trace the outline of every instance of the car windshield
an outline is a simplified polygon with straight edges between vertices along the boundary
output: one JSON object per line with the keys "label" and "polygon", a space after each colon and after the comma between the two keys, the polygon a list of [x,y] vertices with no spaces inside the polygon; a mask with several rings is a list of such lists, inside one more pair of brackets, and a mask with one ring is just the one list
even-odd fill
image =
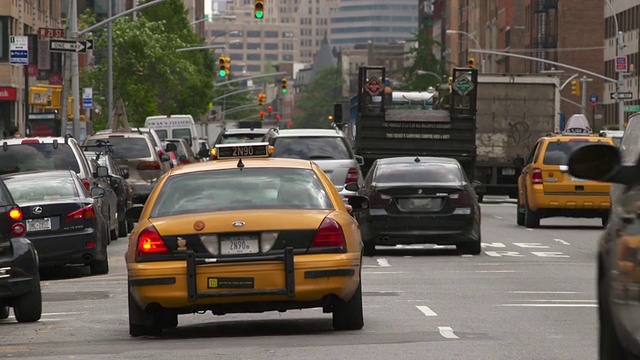
{"label": "car windshield", "polygon": [[543,164],[548,165],[567,165],[570,154],[577,149],[593,143],[586,139],[574,139],[567,141],[552,141],[548,143],[544,156],[543,160]]}
{"label": "car windshield", "polygon": [[59,143],[56,149],[51,143],[40,143],[36,144],[20,144],[8,146],[6,150],[0,150],[0,174],[40,170],[72,170],[78,174],[80,171],[78,161],[71,147],[67,144]]}
{"label": "car windshield", "polygon": [[[112,157],[118,159],[132,159],[147,158],[151,157],[151,154],[148,143],[146,138],[140,137],[109,137],[109,142],[112,146],[113,152]],[[88,139],[86,146],[87,145],[94,145],[98,139]]]}
{"label": "car windshield", "polygon": [[342,138],[338,137],[278,137],[274,144],[275,149],[272,157],[291,158],[295,158],[309,160],[336,159],[350,159],[351,155]]}
{"label": "car windshield", "polygon": [[255,142],[259,142],[265,134],[248,134],[244,133],[242,134],[227,134],[223,135],[222,140],[220,143],[225,144],[242,143]]}
{"label": "car windshield", "polygon": [[328,194],[313,171],[309,169],[271,168],[255,168],[242,170],[236,169],[207,171],[175,175],[167,179],[158,195],[151,212],[151,217],[158,217],[191,213],[233,210],[268,209],[332,209],[333,207]]}
{"label": "car windshield", "polygon": [[65,178],[51,178],[44,176],[40,177],[25,179],[21,177],[10,178],[5,180],[7,186],[14,199],[18,204],[32,202],[52,201],[77,198],[79,195],[76,187],[71,177]]}
{"label": "car windshield", "polygon": [[168,135],[168,131],[167,130],[163,130],[155,129],[156,133],[161,140],[165,139],[169,137]]}
{"label": "car windshield", "polygon": [[173,129],[172,132],[172,137],[175,138],[181,138],[186,140],[190,147],[191,145],[192,147],[192,139],[191,130],[187,128],[183,129]]}
{"label": "car windshield", "polygon": [[463,181],[461,172],[458,166],[454,164],[419,162],[421,163],[407,163],[387,164],[379,165],[375,173],[373,182],[380,183],[459,183]]}

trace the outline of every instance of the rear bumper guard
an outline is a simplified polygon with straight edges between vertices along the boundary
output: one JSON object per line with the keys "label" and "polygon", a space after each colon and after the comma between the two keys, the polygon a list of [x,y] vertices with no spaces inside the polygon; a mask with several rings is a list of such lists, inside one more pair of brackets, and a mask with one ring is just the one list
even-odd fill
{"label": "rear bumper guard", "polygon": [[[211,298],[237,296],[266,295],[285,295],[290,298],[295,296],[294,251],[292,247],[286,247],[283,254],[264,256],[233,258],[216,258],[214,263],[206,258],[197,258],[193,251],[187,251],[186,254],[188,301],[194,302],[200,299]],[[198,292],[197,285],[196,267],[201,264],[222,263],[247,262],[248,261],[254,262],[265,261],[283,261],[285,272],[285,288],[262,290],[227,291],[223,292]]]}

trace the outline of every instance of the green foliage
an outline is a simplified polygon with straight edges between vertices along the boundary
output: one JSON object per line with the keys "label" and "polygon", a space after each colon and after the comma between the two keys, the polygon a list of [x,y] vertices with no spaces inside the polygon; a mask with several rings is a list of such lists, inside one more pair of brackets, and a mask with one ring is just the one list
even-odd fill
{"label": "green foliage", "polygon": [[[119,97],[123,98],[130,125],[142,126],[147,116],[163,114],[190,114],[197,119],[207,111],[207,107],[213,96],[213,79],[215,78],[216,62],[211,51],[203,50],[176,52],[176,49],[198,46],[195,35],[189,25],[184,6],[180,0],[170,0],[143,10],[137,20],[133,21],[129,18],[121,18],[113,22],[113,85],[114,103]],[[82,86],[92,86],[96,95],[94,100],[103,111],[94,115],[94,129],[104,128],[107,123],[106,99],[107,89],[107,33],[104,29],[98,38],[94,35],[96,49],[104,52],[95,68],[84,72]]]}
{"label": "green foliage", "polygon": [[[399,86],[395,86],[393,90],[414,91],[424,91],[431,87],[436,87],[437,84],[442,82],[442,75],[449,76],[447,67],[450,64],[446,61],[440,60],[433,52],[434,47],[438,47],[442,48],[442,44],[436,41],[428,35],[422,35],[414,34],[415,38],[411,41],[415,43],[417,47],[411,47],[408,51],[404,53],[405,60],[412,61],[411,65],[396,71],[403,75],[403,83]],[[436,76],[430,74],[425,74],[419,75],[418,70],[426,71],[441,75],[439,80]]]}
{"label": "green foliage", "polygon": [[300,100],[296,104],[296,108],[304,113],[293,120],[293,127],[300,128],[330,128],[331,123],[328,118],[333,112],[333,104],[340,99],[342,88],[345,82],[342,76],[341,68],[336,66],[330,66],[317,72],[310,82],[302,88],[302,94]]}

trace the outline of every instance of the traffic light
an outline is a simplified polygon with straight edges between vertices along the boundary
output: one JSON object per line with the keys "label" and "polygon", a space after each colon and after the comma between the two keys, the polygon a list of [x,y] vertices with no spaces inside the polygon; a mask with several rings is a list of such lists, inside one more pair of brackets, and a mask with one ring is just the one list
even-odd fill
{"label": "traffic light", "polygon": [[469,58],[468,61],[468,67],[470,68],[474,68],[476,67],[475,62],[475,58]]}
{"label": "traffic light", "polygon": [[260,114],[260,120],[264,120],[264,111],[260,111],[259,116]]}
{"label": "traffic light", "polygon": [[333,116],[332,115],[328,115],[328,120],[331,121],[333,120]]}
{"label": "traffic light", "polygon": [[267,109],[268,113],[268,116],[271,117],[272,113],[272,108],[270,105]]}
{"label": "traffic light", "polygon": [[334,106],[333,117],[336,124],[340,124],[342,123],[343,115],[342,111],[343,109],[342,104],[338,103],[337,102]]}
{"label": "traffic light", "polygon": [[226,76],[230,76],[231,62],[231,58],[229,57],[225,57],[225,64]]}
{"label": "traffic light", "polygon": [[261,93],[259,93],[258,96],[258,105],[262,106],[266,104],[266,98],[265,94]]}
{"label": "traffic light", "polygon": [[283,94],[286,94],[287,92],[287,80],[286,78],[282,78],[281,83],[281,90]]}
{"label": "traffic light", "polygon": [[226,57],[223,55],[221,55],[219,59],[219,76],[221,77],[225,77],[227,76],[226,61]]}
{"label": "traffic light", "polygon": [[288,124],[288,126],[290,129],[293,125],[293,123],[291,120]]}
{"label": "traffic light", "polygon": [[575,80],[571,82],[571,91],[573,95],[580,96],[580,82]]}
{"label": "traffic light", "polygon": [[255,0],[254,9],[254,18],[257,19],[263,19],[264,17],[264,0]]}
{"label": "traffic light", "polygon": [[280,120],[280,116],[281,115],[277,114],[276,113],[275,118],[278,122]]}

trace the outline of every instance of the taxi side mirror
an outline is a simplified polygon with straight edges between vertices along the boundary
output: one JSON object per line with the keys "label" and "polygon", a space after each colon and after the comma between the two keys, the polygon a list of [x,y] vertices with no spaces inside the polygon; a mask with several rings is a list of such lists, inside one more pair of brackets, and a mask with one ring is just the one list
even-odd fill
{"label": "taxi side mirror", "polygon": [[620,178],[621,172],[621,157],[618,149],[614,146],[607,144],[590,144],[582,147],[572,152],[569,158],[568,164],[569,172],[572,176],[583,179],[628,184],[629,179]]}
{"label": "taxi side mirror", "polygon": [[129,177],[129,173],[128,169],[123,169],[125,168],[121,169],[121,173],[123,178],[126,179],[130,178]]}
{"label": "taxi side mirror", "polygon": [[210,155],[210,151],[206,149],[200,149],[198,152],[198,156],[201,158],[208,158]]}
{"label": "taxi side mirror", "polygon": [[471,187],[473,188],[477,195],[484,195],[486,192],[486,187],[479,181],[475,180],[470,183]]}
{"label": "taxi side mirror", "polygon": [[366,196],[354,195],[355,196],[350,196],[348,200],[348,204],[352,207],[353,211],[358,211],[365,210],[369,208],[369,200]]}
{"label": "taxi side mirror", "polygon": [[130,222],[138,222],[141,214],[144,207],[143,205],[134,205],[126,210],[125,213],[125,219]]}

